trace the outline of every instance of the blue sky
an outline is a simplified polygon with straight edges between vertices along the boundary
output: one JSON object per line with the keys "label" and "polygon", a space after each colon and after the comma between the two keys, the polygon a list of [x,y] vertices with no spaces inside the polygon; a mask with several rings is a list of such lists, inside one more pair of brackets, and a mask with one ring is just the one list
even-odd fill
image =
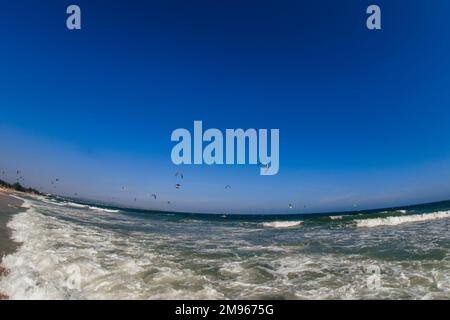
{"label": "blue sky", "polygon": [[[26,184],[66,195],[77,194],[90,198],[155,209],[209,212],[311,212],[369,208],[450,199],[450,58],[450,27],[447,22],[448,1],[235,1],[62,1],[17,0],[3,3],[1,16],[0,85],[0,166],[6,170],[5,179],[14,180],[17,168],[22,170]],[[280,128],[280,172],[277,176],[261,177],[254,166],[174,166],[171,161],[171,132],[178,127],[192,129],[194,120],[202,120],[205,128]],[[68,31],[65,26],[66,6],[77,3],[82,9],[82,31]],[[374,3],[382,8],[382,31],[368,31],[365,26],[367,6]],[[184,172],[181,190],[176,190],[176,171]],[[57,190],[52,189],[50,179],[60,178]],[[156,202],[147,195],[153,193],[160,195]]]}

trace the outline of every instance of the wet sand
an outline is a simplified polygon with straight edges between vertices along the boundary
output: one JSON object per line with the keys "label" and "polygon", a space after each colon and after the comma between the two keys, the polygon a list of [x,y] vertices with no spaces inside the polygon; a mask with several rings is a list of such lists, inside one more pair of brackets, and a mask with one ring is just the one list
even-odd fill
{"label": "wet sand", "polygon": [[[7,271],[1,266],[1,260],[4,256],[9,254],[13,252],[17,247],[19,245],[11,240],[11,231],[7,228],[7,224],[10,220],[13,214],[26,210],[21,207],[23,201],[19,200],[8,195],[8,193],[0,190],[0,276]],[[0,300],[8,298],[0,292]]]}

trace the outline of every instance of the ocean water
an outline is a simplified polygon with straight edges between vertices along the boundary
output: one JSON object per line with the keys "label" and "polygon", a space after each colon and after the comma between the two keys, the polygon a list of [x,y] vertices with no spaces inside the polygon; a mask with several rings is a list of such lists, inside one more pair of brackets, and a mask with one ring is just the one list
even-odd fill
{"label": "ocean water", "polygon": [[446,202],[384,211],[356,212],[351,214],[317,215],[261,216],[174,214],[123,209],[40,198],[25,198],[27,211],[14,215],[7,227],[12,228],[14,240],[22,243],[16,252],[5,257],[2,264],[11,271],[0,280],[0,290],[13,299],[446,299],[450,297],[450,203]]}

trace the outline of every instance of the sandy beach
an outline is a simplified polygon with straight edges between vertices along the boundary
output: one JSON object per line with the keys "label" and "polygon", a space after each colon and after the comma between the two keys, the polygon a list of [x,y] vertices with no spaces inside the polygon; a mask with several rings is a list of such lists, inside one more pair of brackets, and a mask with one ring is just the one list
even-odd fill
{"label": "sandy beach", "polygon": [[[19,200],[8,195],[8,191],[0,188],[0,261],[5,255],[6,255],[14,251],[17,247],[17,243],[13,242],[10,237],[11,236],[10,231],[7,227],[7,224],[13,214],[17,213],[23,210],[21,206],[23,202]],[[0,278],[6,271],[2,266],[0,262]],[[0,300],[8,298],[0,292]]]}

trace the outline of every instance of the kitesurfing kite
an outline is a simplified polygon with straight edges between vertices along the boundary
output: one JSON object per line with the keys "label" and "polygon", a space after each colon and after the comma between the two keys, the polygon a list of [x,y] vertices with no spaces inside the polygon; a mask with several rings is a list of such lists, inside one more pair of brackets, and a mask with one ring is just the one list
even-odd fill
{"label": "kitesurfing kite", "polygon": [[176,172],[175,176],[180,176],[181,179],[184,179],[184,177],[183,173],[179,172]]}

